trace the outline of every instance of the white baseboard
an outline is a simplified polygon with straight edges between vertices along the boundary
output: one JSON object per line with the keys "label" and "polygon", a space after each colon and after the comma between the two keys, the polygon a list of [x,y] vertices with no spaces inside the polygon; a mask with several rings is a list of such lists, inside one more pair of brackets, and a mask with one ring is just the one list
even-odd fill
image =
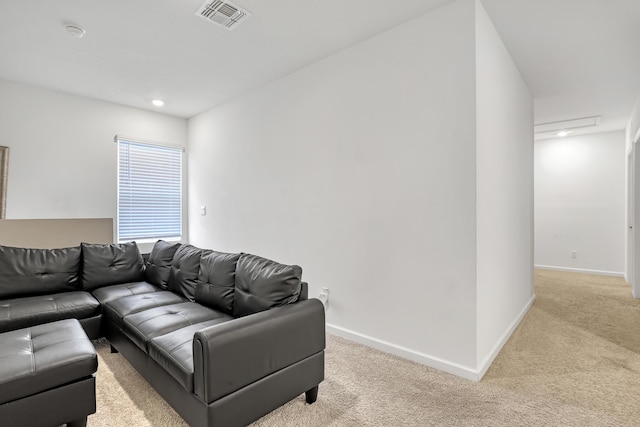
{"label": "white baseboard", "polygon": [[329,324],[326,325],[327,332],[341,337],[418,363],[467,379],[478,382],[486,372],[495,358],[511,336],[534,302],[535,300],[535,294],[521,311],[508,328],[489,354],[485,357],[478,370],[436,357],[415,351],[410,349],[337,326]]}
{"label": "white baseboard", "polygon": [[331,324],[327,324],[327,332],[358,343],[425,365],[451,374],[477,382],[480,378],[474,369],[435,357],[431,356],[391,343],[340,327]]}
{"label": "white baseboard", "polygon": [[525,305],[521,311],[512,322],[498,342],[494,346],[493,348],[487,355],[480,364],[477,375],[478,375],[478,381],[483,377],[501,350],[513,333],[535,301],[536,298],[534,294],[529,301]]}
{"label": "white baseboard", "polygon": [[565,267],[554,266],[540,265],[534,265],[534,268],[539,269],[550,270],[571,272],[601,275],[620,277],[624,277],[624,273],[622,272],[603,271],[599,270],[584,269]]}

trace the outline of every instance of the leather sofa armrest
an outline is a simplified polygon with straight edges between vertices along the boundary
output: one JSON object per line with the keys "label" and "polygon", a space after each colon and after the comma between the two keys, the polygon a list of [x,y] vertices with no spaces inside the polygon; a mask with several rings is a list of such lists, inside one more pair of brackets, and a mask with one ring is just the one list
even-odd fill
{"label": "leather sofa armrest", "polygon": [[325,346],[325,314],[323,305],[316,299],[310,299],[260,312],[197,331],[193,340],[194,374],[194,391],[197,396],[209,403],[282,369],[324,350]]}
{"label": "leather sofa armrest", "polygon": [[308,283],[306,282],[301,282],[301,289],[298,301],[307,300],[308,298]]}

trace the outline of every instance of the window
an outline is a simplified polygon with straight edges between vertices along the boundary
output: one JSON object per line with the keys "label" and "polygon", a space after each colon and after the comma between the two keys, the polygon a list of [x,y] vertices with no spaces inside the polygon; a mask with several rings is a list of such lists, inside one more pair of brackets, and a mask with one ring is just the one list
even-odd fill
{"label": "window", "polygon": [[152,240],[162,238],[180,238],[182,233],[182,149],[146,143],[124,138],[116,137],[118,145],[118,196],[117,229],[118,241],[143,240]]}

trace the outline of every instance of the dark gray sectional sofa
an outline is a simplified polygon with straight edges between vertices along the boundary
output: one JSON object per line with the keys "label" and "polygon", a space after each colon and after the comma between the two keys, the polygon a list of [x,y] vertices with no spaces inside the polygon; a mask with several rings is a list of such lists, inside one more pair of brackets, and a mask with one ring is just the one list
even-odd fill
{"label": "dark gray sectional sofa", "polygon": [[90,338],[107,337],[114,351],[119,351],[178,413],[192,426],[223,426],[246,425],[305,392],[308,404],[316,400],[319,384],[324,378],[325,323],[323,306],[317,299],[307,299],[307,284],[301,281],[301,267],[281,264],[255,255],[224,253],[183,244],[158,241],[150,254],[142,255],[135,243],[106,245],[84,244],[78,247],[59,249],[27,249],[0,246],[0,333],[68,318],[77,318]]}

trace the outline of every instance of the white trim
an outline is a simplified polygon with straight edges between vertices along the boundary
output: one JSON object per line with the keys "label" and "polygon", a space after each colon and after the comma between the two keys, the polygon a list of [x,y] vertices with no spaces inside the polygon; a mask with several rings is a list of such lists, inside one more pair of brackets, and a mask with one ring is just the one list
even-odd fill
{"label": "white trim", "polygon": [[147,140],[139,138],[125,136],[116,134],[114,137],[114,143],[118,143],[120,141],[125,141],[142,144],[156,146],[179,149],[185,152],[185,145],[167,143],[158,141]]}
{"label": "white trim", "polygon": [[381,340],[350,330],[330,324],[326,325],[327,332],[358,343],[437,369],[478,383],[513,333],[535,301],[535,295],[533,295],[507,329],[501,338],[495,345],[492,350],[483,360],[478,370],[436,357],[421,353],[411,349]]}
{"label": "white trim", "polygon": [[534,265],[534,268],[538,269],[549,270],[561,271],[581,273],[601,275],[620,277],[624,277],[624,273],[622,272],[603,271],[599,270],[584,269],[565,267],[554,266],[538,265]]}
{"label": "white trim", "polygon": [[477,382],[480,379],[478,374],[474,369],[419,352],[381,340],[353,331],[327,323],[327,332],[391,354],[458,376],[464,378]]}
{"label": "white trim", "polygon": [[478,376],[478,381],[483,377],[497,356],[522,320],[536,300],[536,296],[534,294],[509,326],[503,335],[493,348],[487,355],[480,364],[477,374]]}

